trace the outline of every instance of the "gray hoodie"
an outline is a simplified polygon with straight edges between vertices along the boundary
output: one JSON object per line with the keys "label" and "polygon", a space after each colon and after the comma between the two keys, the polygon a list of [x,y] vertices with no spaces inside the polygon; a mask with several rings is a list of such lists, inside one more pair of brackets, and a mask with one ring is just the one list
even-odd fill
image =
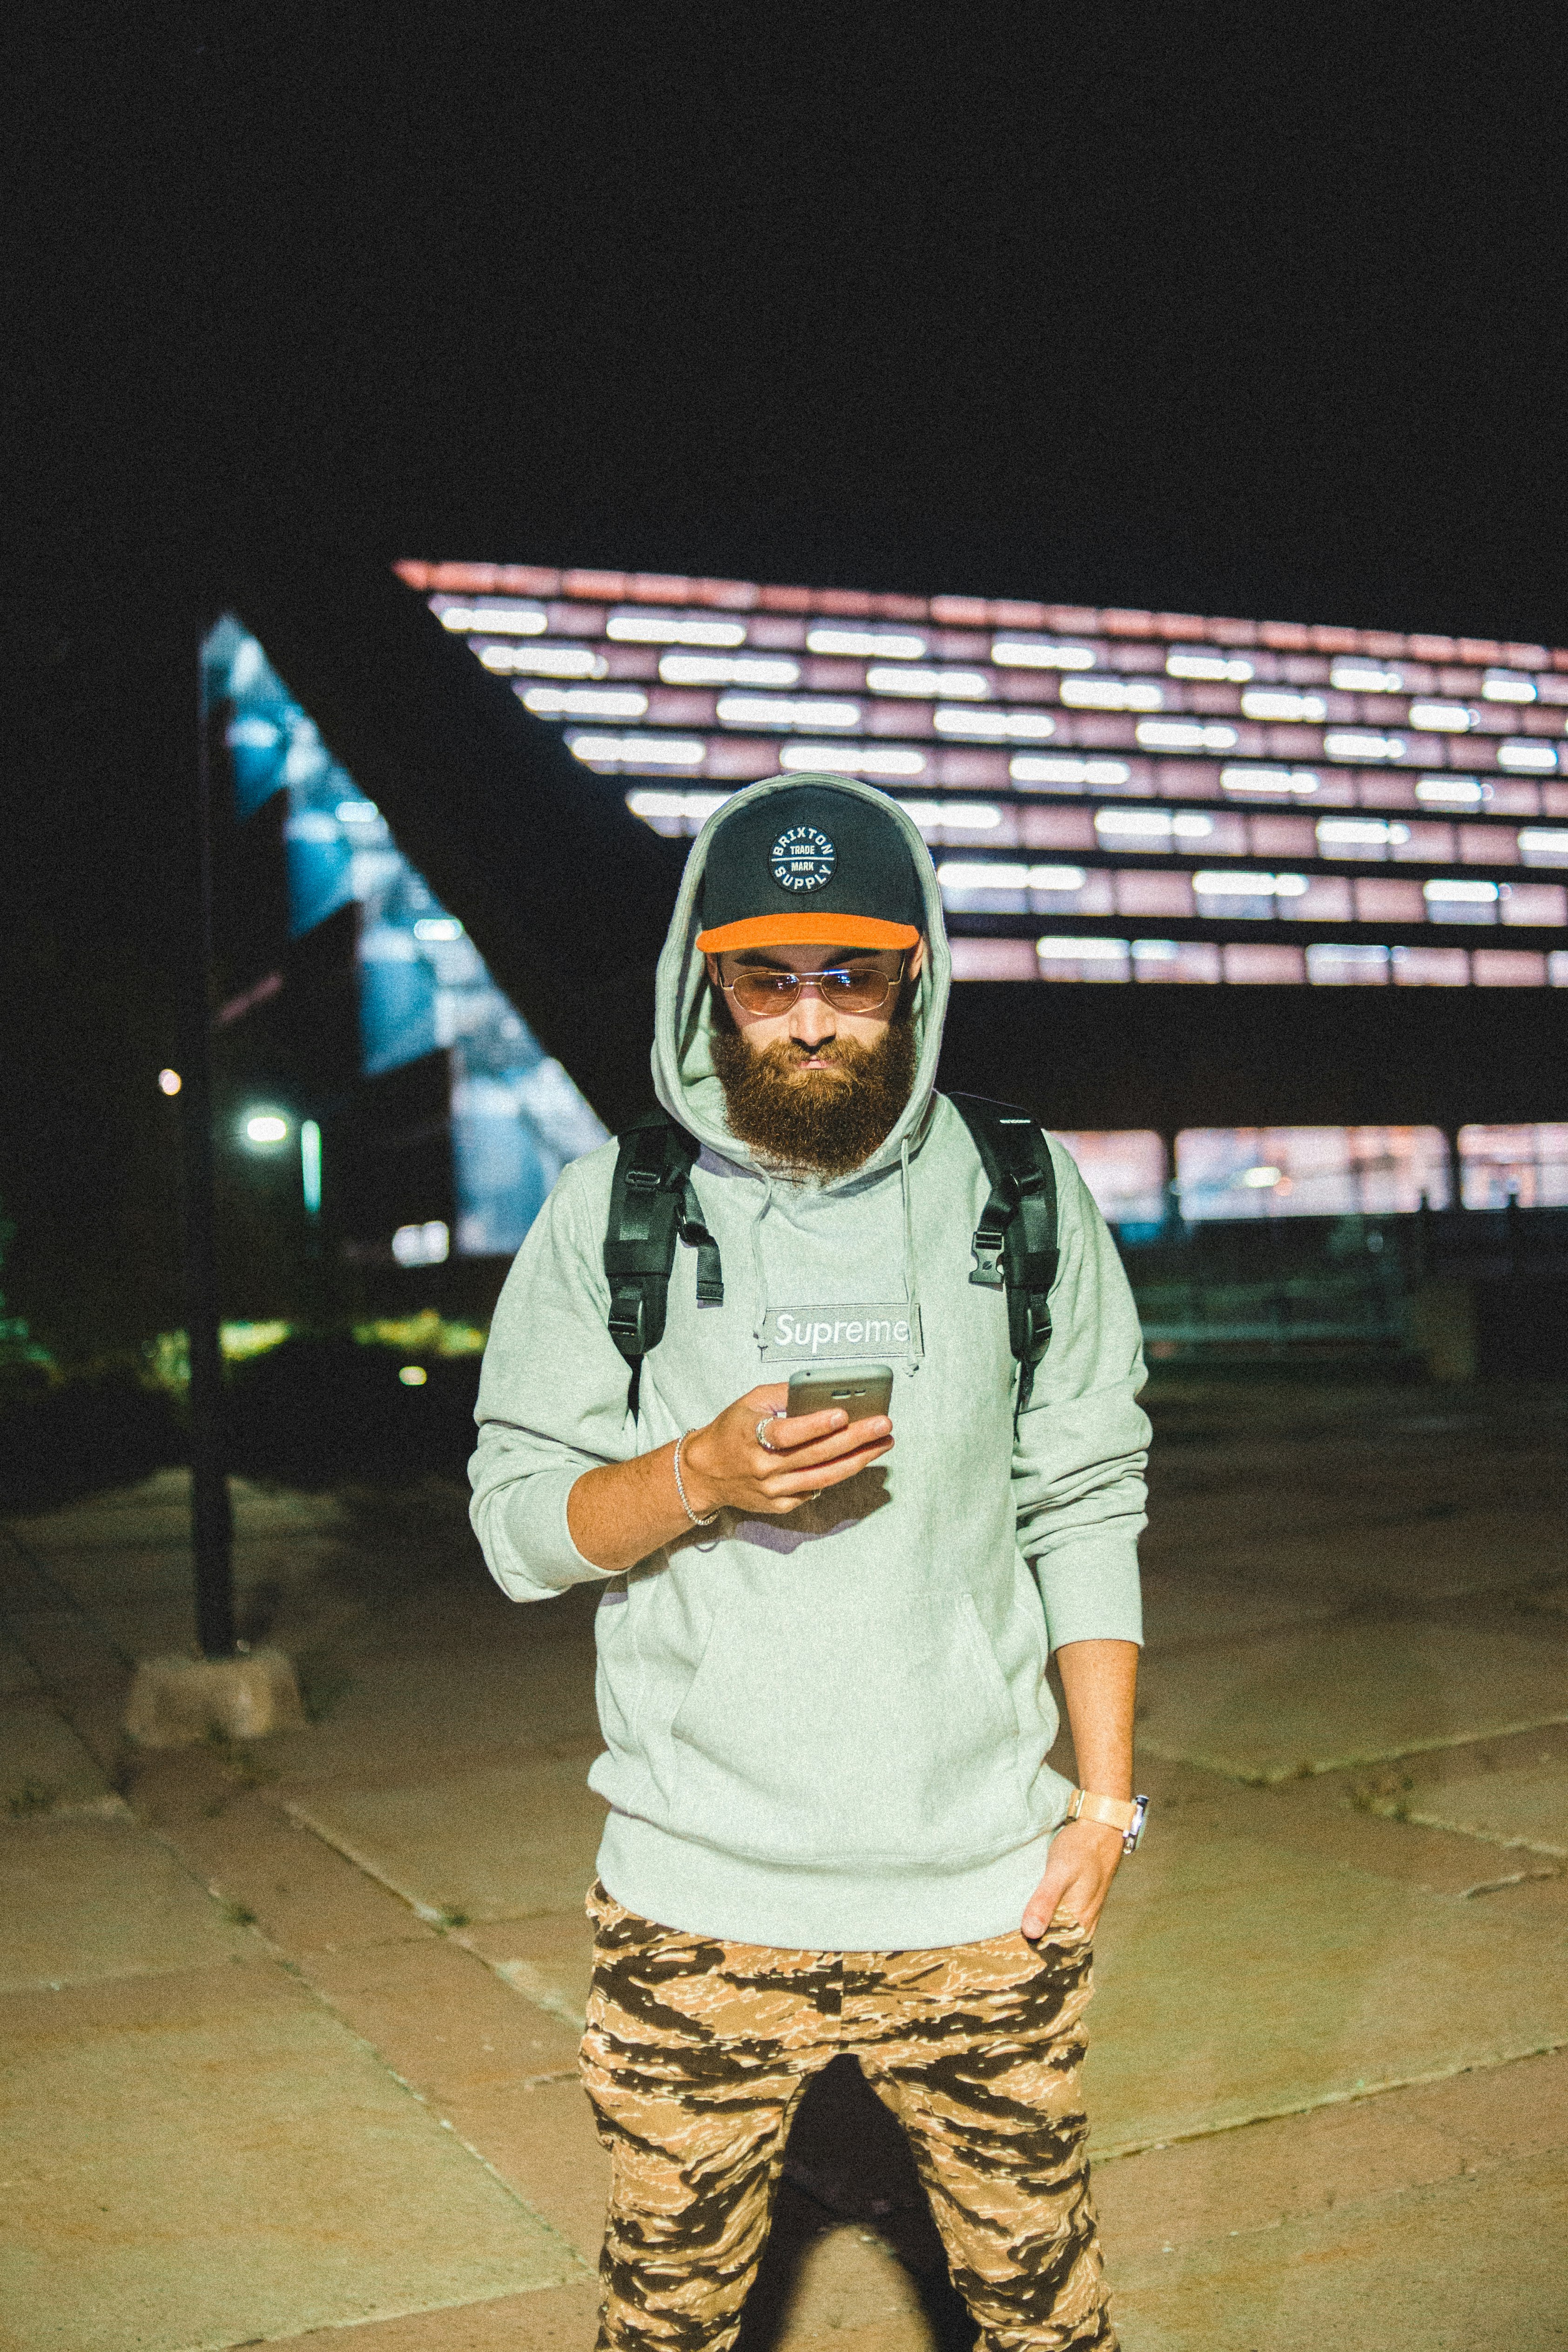
{"label": "gray hoodie", "polygon": [[[883,1146],[851,1176],[798,1184],[771,1174],[729,1133],[710,1051],[710,997],[695,940],[706,848],[731,800],[695,841],[659,967],[653,1067],[659,1100],[702,1144],[693,1181],[723,1260],[724,1305],[698,1307],[694,1252],[677,1246],[664,1339],[644,1361],[636,1418],[627,1413],[628,1369],[610,1339],[602,1256],[616,1146],[608,1144],[567,1168],[520,1250],[499,1301],[482,1372],[472,1517],[492,1573],[513,1599],[542,1601],[580,1581],[599,1582],[597,1699],[605,1748],[588,1778],[610,1806],[599,1872],[620,1903],[667,1927],[758,1944],[817,1949],[906,1949],[981,1939],[1016,1928],[1071,1788],[1044,1760],[1059,1720],[1044,1672],[1050,1650],[1083,1638],[1141,1638],[1137,1560],[1148,1424],[1135,1400],[1144,1378],[1136,1312],[1113,1244],[1068,1154],[1054,1143],[1061,1229],[1051,1340],[1014,1434],[1014,1375],[1003,1294],[970,1284],[970,1239],[989,1189],[964,1123],[934,1085],[951,971],[938,886],[925,842],[900,812],[925,894],[928,955],[917,985],[918,1068],[908,1106]],[[892,1361],[894,1448],[882,1464],[782,1520],[727,1513],[621,1575],[606,1577],[577,1551],[567,1528],[567,1496],[582,1471],[664,1445],[755,1387],[813,1359]],[[793,775],[750,787],[746,801],[805,782]],[[853,781],[814,777],[851,794],[888,801]]]}

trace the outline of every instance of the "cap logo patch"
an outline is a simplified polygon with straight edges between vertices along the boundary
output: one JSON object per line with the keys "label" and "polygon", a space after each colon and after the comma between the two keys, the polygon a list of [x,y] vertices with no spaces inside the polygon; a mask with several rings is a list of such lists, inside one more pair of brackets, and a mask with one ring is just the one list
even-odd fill
{"label": "cap logo patch", "polygon": [[836,850],[832,840],[818,827],[800,824],[783,832],[775,842],[769,855],[770,870],[778,886],[789,892],[812,892],[827,885],[836,866]]}

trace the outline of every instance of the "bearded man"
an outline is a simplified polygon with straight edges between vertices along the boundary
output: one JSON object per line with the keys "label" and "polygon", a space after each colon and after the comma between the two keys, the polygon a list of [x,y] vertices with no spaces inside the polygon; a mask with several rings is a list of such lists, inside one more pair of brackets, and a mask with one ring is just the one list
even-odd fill
{"label": "bearded man", "polygon": [[[991,1190],[965,1119],[934,1087],[950,971],[937,878],[913,820],[874,789],[826,777],[771,779],[727,801],[695,842],[660,965],[653,1068],[659,1101],[695,1150],[662,1336],[632,1381],[611,1331],[605,1248],[618,1157],[612,1144],[568,1167],[519,1254],[499,1304],[483,1370],[472,1516],[493,1575],[520,1601],[596,1582],[601,1754],[588,1777],[610,1807],[589,1906],[597,1941],[582,2074],[612,2166],[600,2344],[621,2352],[719,2352],[734,2339],[764,2245],[791,2114],[811,2074],[847,2052],[907,2132],[953,2271],[989,2352],[1113,2344],[1089,2188],[1080,2081],[1092,1933],[1120,1858],[1142,1825],[1131,1780],[1146,1425],[1137,1318],[1114,1247],[1067,1153],[1051,1144],[1061,1213],[1051,1343],[1031,1386],[1021,1376],[998,1290],[971,1283],[970,1242]],[[790,1370],[873,1357],[893,1366],[890,1411],[787,1412]],[[1046,1763],[1059,1724],[1044,1668],[1054,1653],[1066,1698],[1080,1786]],[[722,1262],[722,1285],[701,1277],[703,1252]]]}

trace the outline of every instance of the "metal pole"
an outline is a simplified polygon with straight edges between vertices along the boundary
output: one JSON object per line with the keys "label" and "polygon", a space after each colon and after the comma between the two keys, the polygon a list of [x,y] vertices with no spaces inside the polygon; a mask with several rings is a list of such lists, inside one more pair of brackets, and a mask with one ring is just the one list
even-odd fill
{"label": "metal pole", "polygon": [[193,835],[189,867],[193,898],[183,1003],[183,1139],[186,1317],[190,1375],[192,1517],[196,1626],[201,1650],[211,1658],[235,1654],[235,1629],[232,1563],[232,1517],[225,1462],[212,1100],[210,980],[213,923],[211,790],[205,703],[198,648],[198,690],[191,818]]}

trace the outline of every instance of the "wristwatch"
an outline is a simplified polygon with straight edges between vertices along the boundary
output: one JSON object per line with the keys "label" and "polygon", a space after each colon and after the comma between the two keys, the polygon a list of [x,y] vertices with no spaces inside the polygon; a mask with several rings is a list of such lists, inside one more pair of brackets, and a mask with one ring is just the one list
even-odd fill
{"label": "wristwatch", "polygon": [[1100,1822],[1123,1832],[1123,1853],[1131,1853],[1138,1847],[1144,1830],[1150,1800],[1143,1794],[1129,1801],[1087,1792],[1075,1786],[1071,1793],[1064,1819],[1067,1822],[1082,1819]]}

